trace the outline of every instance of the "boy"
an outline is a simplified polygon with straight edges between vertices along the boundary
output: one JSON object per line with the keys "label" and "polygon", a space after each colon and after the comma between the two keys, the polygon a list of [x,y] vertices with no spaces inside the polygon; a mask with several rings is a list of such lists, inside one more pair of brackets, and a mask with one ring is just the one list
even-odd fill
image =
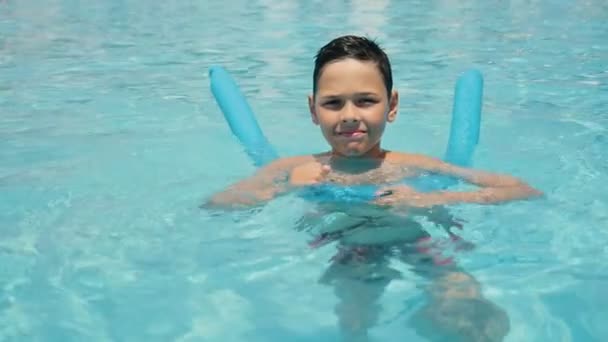
{"label": "boy", "polygon": [[374,204],[383,206],[418,207],[431,207],[435,205],[463,203],[488,204],[539,196],[541,193],[523,182],[513,177],[463,168],[427,156],[384,150],[381,146],[381,138],[387,123],[391,123],[396,119],[398,106],[398,93],[393,88],[390,62],[384,52],[373,42],[361,37],[345,36],[333,40],[318,51],[313,76],[313,93],[308,99],[312,121],[321,128],[322,133],[332,149],[327,152],[314,155],[298,156],[280,159],[261,169],[252,177],[235,184],[225,191],[213,196],[207,204],[216,205],[249,205],[265,202],[281,194],[303,186],[327,182],[339,184],[360,184],[365,183],[388,184],[426,172],[447,174],[479,186],[480,190],[469,192],[450,192],[418,193],[413,189],[403,185],[383,189]]}
{"label": "boy", "polygon": [[[367,340],[367,332],[375,323],[375,302],[394,273],[388,268],[387,257],[397,253],[401,259],[413,265],[415,271],[434,280],[429,289],[430,304],[413,317],[419,334],[430,336],[435,332],[420,328],[430,321],[449,333],[459,334],[467,340],[490,341],[502,339],[508,331],[508,318],[500,309],[482,298],[477,281],[448,262],[439,267],[428,260],[437,262],[437,258],[423,251],[431,248],[416,243],[428,240],[428,235],[412,217],[421,214],[448,228],[457,224],[441,209],[441,205],[461,203],[490,204],[541,196],[540,192],[515,177],[459,167],[428,156],[384,150],[381,146],[381,139],[387,124],[397,119],[398,93],[393,88],[390,62],[383,50],[374,42],[362,37],[344,36],[333,40],[320,49],[316,57],[313,75],[313,91],[308,100],[311,117],[331,147],[330,151],[314,155],[282,158],[259,170],[253,177],[243,180],[212,197],[207,204],[215,206],[256,205],[303,186],[324,183],[344,184],[381,184],[376,199],[369,204],[346,207],[330,203],[320,208],[326,212],[342,211],[347,217],[343,230],[332,229],[332,236],[340,240],[341,250],[323,279],[334,286],[341,301],[336,308],[343,333],[351,340]],[[390,185],[425,172],[438,173],[454,176],[479,187],[476,191],[459,192],[449,191],[422,193],[404,185]],[[371,282],[365,274],[385,274]],[[476,316],[482,311],[483,317]]]}

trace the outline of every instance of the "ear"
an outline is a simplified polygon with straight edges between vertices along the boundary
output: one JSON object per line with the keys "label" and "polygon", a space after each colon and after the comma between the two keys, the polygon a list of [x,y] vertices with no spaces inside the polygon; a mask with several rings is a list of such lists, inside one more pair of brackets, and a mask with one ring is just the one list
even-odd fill
{"label": "ear", "polygon": [[309,109],[311,116],[311,118],[314,124],[318,125],[319,123],[315,107],[314,98],[314,97],[312,94],[308,96],[308,103]]}
{"label": "ear", "polygon": [[396,118],[398,110],[399,104],[399,95],[397,91],[393,89],[389,103],[389,109],[387,117],[387,121],[389,122],[393,122]]}

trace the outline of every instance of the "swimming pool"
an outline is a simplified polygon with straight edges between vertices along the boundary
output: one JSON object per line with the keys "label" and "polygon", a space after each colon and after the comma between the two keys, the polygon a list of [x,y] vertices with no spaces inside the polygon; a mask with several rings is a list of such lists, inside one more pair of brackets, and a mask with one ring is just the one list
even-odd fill
{"label": "swimming pool", "polygon": [[[485,75],[484,114],[475,167],[519,175],[548,194],[545,200],[496,206],[461,206],[453,210],[468,222],[461,235],[476,244],[475,250],[457,254],[458,263],[480,281],[487,298],[504,308],[512,321],[508,341],[603,341],[608,337],[606,300],[608,244],[608,197],[604,191],[608,176],[606,157],[608,118],[608,8],[603,1],[473,1],[463,6],[447,1],[276,1],[180,2],[108,1],[91,4],[65,0],[48,0],[45,6],[26,0],[0,2],[0,287],[0,340],[107,341],[333,341],[338,339],[335,289],[318,281],[336,250],[332,245],[310,250],[306,233],[292,229],[310,205],[292,197],[281,198],[254,212],[218,215],[196,208],[206,196],[255,170],[225,124],[209,91],[207,67],[218,62],[230,70],[246,93],[266,133],[282,155],[313,152],[326,148],[316,127],[309,123],[305,97],[311,88],[312,56],[324,42],[345,32],[376,36],[392,58],[395,83],[401,94],[400,117],[388,129],[385,146],[440,156],[445,148],[454,82],[459,72],[474,65]],[[400,263],[390,264],[401,275],[382,290],[378,323],[370,332],[373,341],[422,340],[406,322],[420,303],[419,279]]]}

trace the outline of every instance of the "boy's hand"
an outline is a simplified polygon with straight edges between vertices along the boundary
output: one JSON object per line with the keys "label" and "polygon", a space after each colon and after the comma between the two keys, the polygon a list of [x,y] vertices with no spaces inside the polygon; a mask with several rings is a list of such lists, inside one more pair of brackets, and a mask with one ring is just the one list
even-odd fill
{"label": "boy's hand", "polygon": [[400,206],[418,208],[427,208],[442,204],[440,196],[436,194],[422,193],[417,191],[413,188],[405,185],[399,185],[388,188],[380,189],[376,194],[377,198],[374,202],[375,204],[387,206]]}
{"label": "boy's hand", "polygon": [[294,168],[291,172],[290,177],[290,184],[296,186],[302,186],[318,184],[324,182],[331,171],[331,167],[327,165],[316,162],[310,162],[312,163],[307,163]]}

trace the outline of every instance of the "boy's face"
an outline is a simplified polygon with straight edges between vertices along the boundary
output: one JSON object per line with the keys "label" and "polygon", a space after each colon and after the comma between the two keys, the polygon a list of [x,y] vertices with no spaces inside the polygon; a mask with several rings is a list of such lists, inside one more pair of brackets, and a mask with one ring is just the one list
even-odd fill
{"label": "boy's face", "polygon": [[348,58],[328,63],[323,68],[317,83],[317,93],[313,96],[309,96],[309,106],[313,122],[319,125],[325,138],[332,147],[334,153],[344,156],[355,157],[376,157],[381,153],[380,142],[387,122],[393,122],[396,116],[398,105],[398,94],[394,91],[389,99],[382,75],[375,63]]}

